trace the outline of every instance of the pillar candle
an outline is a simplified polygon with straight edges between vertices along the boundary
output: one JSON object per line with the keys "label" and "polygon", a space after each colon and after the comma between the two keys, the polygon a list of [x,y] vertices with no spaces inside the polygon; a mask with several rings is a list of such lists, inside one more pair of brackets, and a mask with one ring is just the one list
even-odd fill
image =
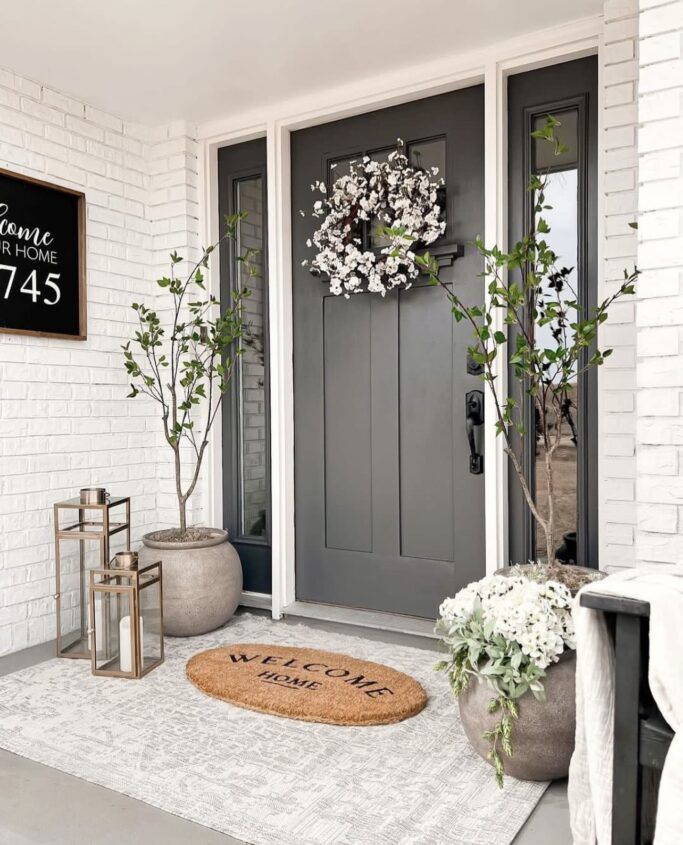
{"label": "pillar candle", "polygon": [[[119,626],[120,669],[124,672],[129,672],[133,671],[132,658],[132,644],[131,621],[130,616],[126,615],[121,618]],[[143,619],[141,615],[139,619],[140,647],[140,654],[144,654],[143,645]]]}

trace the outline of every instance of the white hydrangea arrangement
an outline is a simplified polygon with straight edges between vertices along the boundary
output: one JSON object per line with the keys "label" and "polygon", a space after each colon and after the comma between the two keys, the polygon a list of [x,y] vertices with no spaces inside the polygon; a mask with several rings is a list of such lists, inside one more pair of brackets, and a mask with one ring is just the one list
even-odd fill
{"label": "white hydrangea arrangement", "polygon": [[538,699],[544,700],[543,679],[549,666],[558,661],[565,650],[575,648],[573,619],[571,614],[572,598],[569,588],[555,580],[540,581],[521,575],[506,577],[494,575],[468,585],[451,598],[447,598],[440,607],[436,630],[449,652],[449,658],[437,664],[437,670],[447,672],[454,694],[458,696],[465,690],[472,677],[488,683],[494,694],[489,704],[489,712],[500,712],[500,718],[494,728],[483,735],[491,744],[489,758],[494,766],[498,784],[502,786],[504,769],[501,751],[509,757],[514,754],[511,741],[513,721],[519,716],[518,700],[529,691]]}
{"label": "white hydrangea arrangement", "polygon": [[[350,172],[339,177],[329,188],[321,180],[312,184],[310,189],[323,195],[313,203],[313,216],[323,221],[306,245],[316,250],[316,255],[310,262],[311,271],[329,278],[331,294],[349,296],[354,293],[369,292],[383,295],[397,287],[409,288],[421,272],[415,252],[405,244],[427,245],[434,242],[446,230],[439,198],[439,190],[444,184],[443,179],[435,180],[439,168],[433,167],[428,171],[410,165],[399,138],[397,150],[390,154],[387,161],[376,161],[367,156],[350,164]],[[375,235],[383,235],[386,245],[373,250],[362,236],[363,225],[376,227]]]}

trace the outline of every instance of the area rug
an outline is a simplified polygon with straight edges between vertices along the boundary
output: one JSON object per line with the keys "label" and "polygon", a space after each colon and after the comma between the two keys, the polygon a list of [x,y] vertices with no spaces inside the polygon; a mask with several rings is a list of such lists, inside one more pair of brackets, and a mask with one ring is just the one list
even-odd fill
{"label": "area rug", "polygon": [[[310,626],[276,623],[256,615],[242,615],[218,632],[194,639],[167,639],[166,663],[140,681],[92,677],[87,662],[54,659],[0,679],[0,747],[256,845],[485,845],[510,843],[542,795],[546,785],[507,779],[504,790],[497,789],[489,766],[471,750],[460,724],[455,703],[445,678],[432,672],[437,653],[316,630]],[[203,694],[186,679],[185,666],[194,653],[234,642],[288,644],[348,653],[391,666],[416,678],[428,693],[428,704],[418,716],[394,724],[374,727],[345,727],[284,719],[232,706]]]}
{"label": "area rug", "polygon": [[390,724],[410,717],[421,711],[427,703],[427,696],[421,685],[406,674],[381,664],[357,659],[349,655],[312,649],[256,643],[239,644],[203,651],[191,658],[187,665],[187,677],[200,689],[212,696],[245,708],[299,720],[349,726]]}

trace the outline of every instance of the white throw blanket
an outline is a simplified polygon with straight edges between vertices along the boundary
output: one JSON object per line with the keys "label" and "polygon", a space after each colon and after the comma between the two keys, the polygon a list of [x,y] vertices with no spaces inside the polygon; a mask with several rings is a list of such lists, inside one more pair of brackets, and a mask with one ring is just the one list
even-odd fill
{"label": "white throw blanket", "polygon": [[628,597],[650,602],[649,665],[649,684],[658,707],[675,734],[665,762],[659,793],[655,838],[655,845],[680,845],[683,841],[683,565],[659,571],[630,569],[583,588],[576,600],[574,610],[577,640],[576,717],[576,745],[569,772],[569,802],[572,831],[575,845],[610,845],[612,821],[612,774],[614,730],[614,651],[603,613],[579,606],[580,595],[587,591]]}

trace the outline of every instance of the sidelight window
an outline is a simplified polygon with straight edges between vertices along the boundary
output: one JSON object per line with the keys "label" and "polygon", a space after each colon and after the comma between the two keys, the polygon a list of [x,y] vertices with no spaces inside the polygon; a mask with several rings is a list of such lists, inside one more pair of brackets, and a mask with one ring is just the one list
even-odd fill
{"label": "sidelight window", "polygon": [[[597,301],[597,63],[595,57],[587,58],[513,75],[508,79],[508,246],[522,239],[532,226],[536,198],[527,188],[530,177],[547,175],[546,204],[543,215],[551,230],[545,239],[557,256],[558,269],[568,268],[562,300],[575,300],[583,314],[590,314]],[[555,465],[556,521],[555,553],[560,560],[591,566],[598,566],[597,449],[597,371],[581,372],[593,352],[585,349],[565,398],[559,426],[553,424],[561,442]],[[514,439],[530,487],[536,493],[540,511],[545,512],[545,458],[542,438],[532,436],[542,405],[524,393],[510,371],[510,389],[524,413],[524,429],[532,435]],[[513,472],[509,476],[509,525],[510,559],[516,562],[544,557],[545,539],[540,536]],[[548,141],[532,138],[532,132],[543,126],[549,114],[559,121],[554,134],[567,149],[557,156]],[[546,336],[538,338],[542,347],[551,348],[557,342],[546,328]],[[511,327],[510,340],[514,342],[515,329]],[[546,294],[556,294],[549,286]]]}
{"label": "sidelight window", "polygon": [[[556,137],[568,150],[556,156],[551,145],[541,140],[532,140],[532,158],[536,174],[542,177],[547,174],[545,197],[548,207],[542,215],[550,227],[549,243],[558,256],[558,269],[567,268],[572,271],[562,279],[565,290],[560,292],[562,298],[580,300],[578,265],[579,260],[578,249],[579,168],[578,153],[578,109],[572,109],[554,114],[561,123],[556,129]],[[578,471],[578,422],[579,400],[578,380],[575,376],[564,400],[559,434],[560,444],[555,457],[556,513],[559,554],[575,562],[576,548]],[[537,435],[535,447],[535,476],[537,499],[542,512],[546,512],[545,461],[545,448],[541,438]],[[549,325],[536,329],[539,343],[543,348],[552,348],[562,342],[562,338],[554,338]],[[536,526],[536,549],[542,549],[545,541],[542,529]],[[557,295],[546,278],[545,297],[552,298]],[[545,115],[534,118],[534,129],[541,128],[545,120]],[[540,397],[536,397],[535,419],[541,414]]]}
{"label": "sidelight window", "polygon": [[[243,353],[238,358],[229,389],[223,400],[223,523],[239,553],[243,569],[245,590],[265,593],[271,590],[269,424],[268,373],[267,204],[266,141],[262,138],[221,148],[218,152],[219,216],[244,213],[244,218],[238,223],[234,242],[224,242],[221,251],[221,302],[228,302],[234,291],[247,288],[251,295],[244,299],[247,327],[243,341]],[[248,251],[251,255],[249,267],[240,260]]]}
{"label": "sidelight window", "polygon": [[244,255],[247,249],[257,250],[251,264],[256,267],[257,275],[247,274],[243,263],[236,261],[235,272],[237,287],[241,289],[248,288],[251,295],[244,301],[248,324],[243,355],[238,359],[239,469],[239,512],[240,534],[246,537],[263,537],[266,533],[267,469],[265,386],[265,334],[263,254],[264,232],[263,182],[261,176],[237,180],[235,184],[235,207],[237,212],[246,212],[247,216],[239,222],[236,246],[237,255]]}

